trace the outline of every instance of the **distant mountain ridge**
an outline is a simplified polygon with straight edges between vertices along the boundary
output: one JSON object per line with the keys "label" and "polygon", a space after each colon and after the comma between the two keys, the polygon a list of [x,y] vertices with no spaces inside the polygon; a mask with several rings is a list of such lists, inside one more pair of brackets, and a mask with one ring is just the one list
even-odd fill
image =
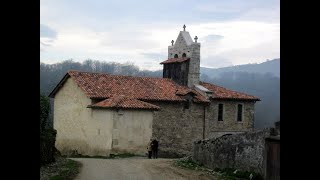
{"label": "distant mountain ridge", "polygon": [[275,58],[277,59],[268,60],[264,62],[257,64],[259,63],[251,64],[246,64],[234,66],[225,67],[221,68],[210,68],[202,67],[200,68],[201,74],[205,74],[210,77],[213,78],[219,77],[222,73],[229,72],[240,72],[255,73],[259,73],[264,74],[269,73],[277,77],[280,77],[280,58]]}

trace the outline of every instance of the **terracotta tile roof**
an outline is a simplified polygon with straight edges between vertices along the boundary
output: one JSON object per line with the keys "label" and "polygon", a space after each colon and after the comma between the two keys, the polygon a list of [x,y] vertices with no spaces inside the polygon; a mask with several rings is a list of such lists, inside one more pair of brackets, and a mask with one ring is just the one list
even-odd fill
{"label": "terracotta tile roof", "polygon": [[200,86],[201,85],[213,92],[213,99],[226,99],[243,100],[248,100],[259,101],[261,100],[257,97],[243,93],[238,92],[221,87],[213,84],[202,82],[200,82]]}
{"label": "terracotta tile roof", "polygon": [[[178,92],[187,92],[192,91],[192,89],[176,84],[173,80],[165,78],[145,77],[138,77],[117,75],[113,75],[101,73],[82,72],[76,71],[69,71],[63,79],[51,93],[49,96],[53,98],[55,94],[59,89],[65,80],[70,76],[89,98],[99,98],[104,99],[119,96],[124,96],[130,98],[145,101],[143,100],[154,101],[187,101]],[[201,97],[197,101],[202,102]]]}
{"label": "terracotta tile roof", "polygon": [[207,102],[205,103],[210,103],[210,100],[206,99],[206,97],[205,97],[198,92],[194,90],[193,91],[196,95],[193,97],[196,99],[192,100],[197,103],[202,103]]}
{"label": "terracotta tile roof", "polygon": [[188,94],[190,94],[194,96],[194,97],[193,101],[197,103],[210,103],[210,100],[207,100],[206,97],[205,97],[195,90],[188,88],[184,88],[186,89],[180,89],[176,91],[176,94],[179,95],[184,96]]}
{"label": "terracotta tile roof", "polygon": [[182,96],[186,95],[190,93],[194,93],[192,89],[188,88],[179,88],[178,90],[177,88],[176,95],[181,95]]}
{"label": "terracotta tile roof", "polygon": [[[187,101],[183,96],[189,94],[194,97],[193,101],[197,103],[209,103],[210,101],[204,96],[195,90],[185,86],[181,86],[174,82],[173,80],[165,78],[143,77],[138,77],[106,74],[102,73],[97,73],[73,71],[69,71],[50,94],[49,97],[54,98],[55,95],[70,76],[89,98],[96,99],[107,99],[94,105],[110,107],[116,106],[113,104],[118,101],[114,97],[126,97],[124,102],[121,101],[120,105],[130,108],[138,107],[145,108],[156,108],[151,104],[146,105],[144,101]],[[247,100],[256,101],[260,99],[257,97],[234,91],[212,84],[200,82],[201,85],[213,92],[213,99],[224,99]]]}
{"label": "terracotta tile roof", "polygon": [[182,62],[189,60],[190,60],[190,58],[184,57],[180,58],[171,58],[160,63],[161,64],[173,63]]}
{"label": "terracotta tile roof", "polygon": [[157,106],[152,104],[135,99],[130,98],[122,96],[115,96],[110,98],[99,102],[93,105],[92,105],[88,107],[95,108],[115,108],[134,109],[143,109],[154,110],[158,110],[161,108]]}

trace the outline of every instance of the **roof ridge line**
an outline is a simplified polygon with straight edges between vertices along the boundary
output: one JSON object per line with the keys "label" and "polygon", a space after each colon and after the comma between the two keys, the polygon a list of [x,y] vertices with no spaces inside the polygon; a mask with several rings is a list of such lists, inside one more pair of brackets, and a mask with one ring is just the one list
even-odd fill
{"label": "roof ridge line", "polygon": [[125,75],[115,74],[106,73],[100,72],[91,72],[87,71],[73,70],[68,70],[67,72],[69,75],[69,72],[85,73],[97,74],[108,75],[112,76],[125,77],[132,77],[137,78],[135,77],[142,78],[149,78],[160,79],[164,79],[166,78],[158,77],[142,76]]}

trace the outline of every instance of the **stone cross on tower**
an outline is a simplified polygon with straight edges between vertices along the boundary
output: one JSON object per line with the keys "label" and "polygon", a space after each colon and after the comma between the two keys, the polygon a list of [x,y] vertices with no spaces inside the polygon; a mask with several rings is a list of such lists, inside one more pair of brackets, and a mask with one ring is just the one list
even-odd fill
{"label": "stone cross on tower", "polygon": [[198,37],[196,35],[194,39],[195,41],[196,44],[197,42]]}
{"label": "stone cross on tower", "polygon": [[[168,59],[175,59],[175,61],[166,61],[162,62],[163,66],[163,78],[167,78],[171,79],[180,85],[185,86],[192,88],[196,85],[199,85],[200,81],[200,49],[201,43],[197,42],[198,38],[197,36],[190,36],[190,33],[186,29],[186,25],[182,23],[183,30],[180,29],[179,34],[176,40],[170,40],[172,44],[168,45]],[[183,58],[182,61],[178,61],[181,59],[176,59],[174,58]],[[192,39],[195,38],[195,42],[194,39]]]}

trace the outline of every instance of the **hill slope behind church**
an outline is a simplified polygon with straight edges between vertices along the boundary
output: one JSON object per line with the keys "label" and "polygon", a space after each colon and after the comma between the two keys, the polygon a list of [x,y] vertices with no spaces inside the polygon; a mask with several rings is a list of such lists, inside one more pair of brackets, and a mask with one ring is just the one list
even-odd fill
{"label": "hill slope behind church", "polygon": [[230,72],[238,72],[257,73],[262,73],[260,74],[270,73],[275,76],[278,77],[280,77],[280,58],[276,58],[278,59],[268,60],[262,63],[256,64],[246,64],[234,66],[225,67],[221,68],[211,68],[201,67],[201,73],[205,74],[211,78],[220,77],[223,73]]}

